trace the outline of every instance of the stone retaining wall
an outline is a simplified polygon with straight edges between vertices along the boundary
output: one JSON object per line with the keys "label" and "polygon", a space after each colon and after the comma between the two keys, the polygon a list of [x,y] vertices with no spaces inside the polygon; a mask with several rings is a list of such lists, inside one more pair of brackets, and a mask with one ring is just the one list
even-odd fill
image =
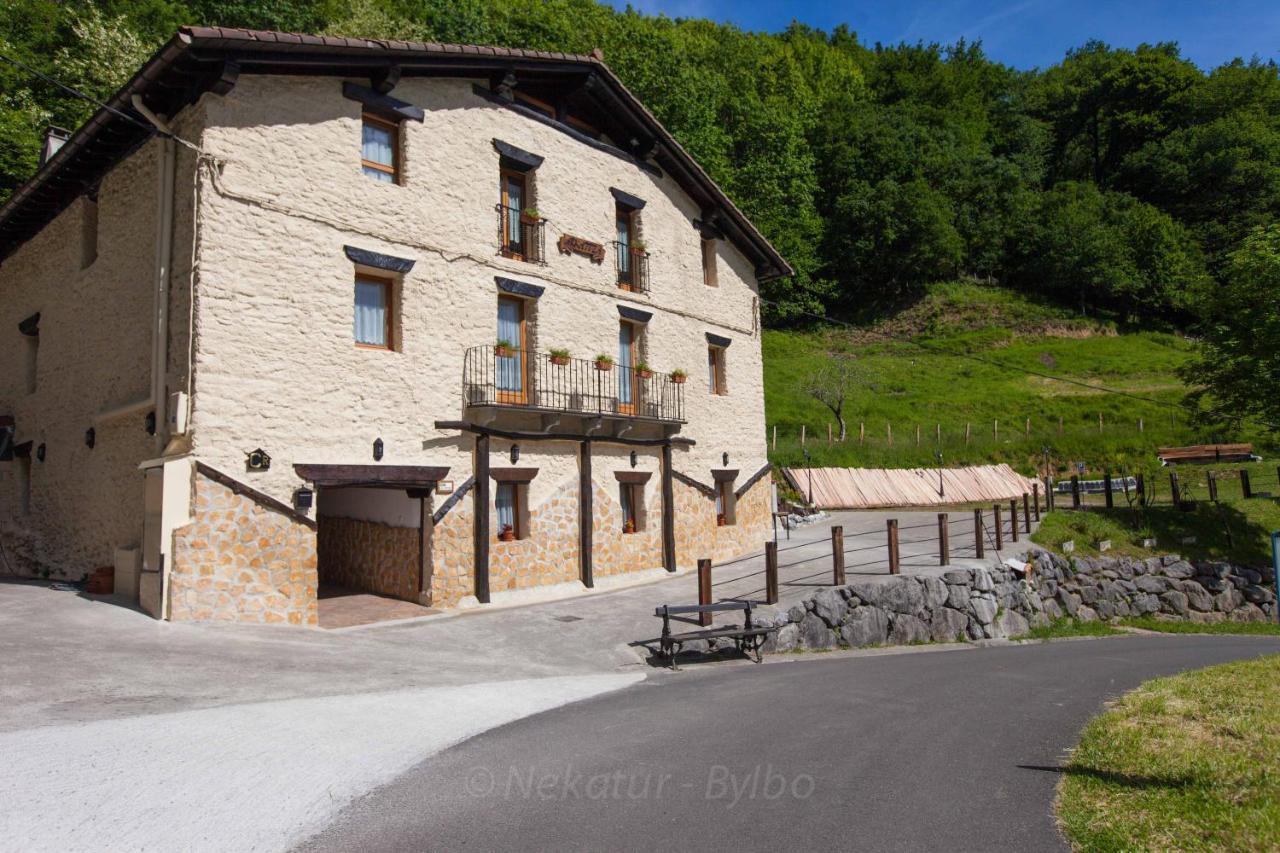
{"label": "stone retaining wall", "polygon": [[782,626],[766,650],[777,651],[959,641],[1013,637],[1065,615],[1090,622],[1142,615],[1201,622],[1274,620],[1276,604],[1269,570],[1255,570],[1218,562],[1190,563],[1173,554],[1144,560],[1125,558],[1069,558],[1040,551],[1027,556],[1031,570],[1025,574],[1003,566],[948,571],[941,576],[906,576],[878,582],[865,581],[824,589],[787,611],[763,607],[759,613],[761,623]]}

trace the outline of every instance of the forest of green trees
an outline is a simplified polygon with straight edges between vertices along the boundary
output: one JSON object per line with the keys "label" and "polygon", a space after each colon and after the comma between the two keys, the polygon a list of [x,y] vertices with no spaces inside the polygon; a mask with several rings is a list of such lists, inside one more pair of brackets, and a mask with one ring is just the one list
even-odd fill
{"label": "forest of green trees", "polygon": [[[1085,43],[1048,69],[1021,72],[988,59],[979,44],[871,46],[843,27],[827,34],[798,25],[779,33],[750,33],[713,22],[620,12],[591,0],[354,0],[0,0],[0,50],[99,97],[107,95],[182,23],[521,46],[582,52],[601,47],[609,63],[792,262],[798,274],[765,290],[769,323],[802,322],[805,311],[861,318],[894,307],[932,281],[974,276],[1125,321],[1186,323],[1223,281],[1233,250],[1280,211],[1280,78],[1276,65],[1243,58],[1205,72],[1167,43],[1119,50],[1100,43]],[[44,125],[76,127],[94,108],[11,66],[0,65],[0,200],[33,172]]]}

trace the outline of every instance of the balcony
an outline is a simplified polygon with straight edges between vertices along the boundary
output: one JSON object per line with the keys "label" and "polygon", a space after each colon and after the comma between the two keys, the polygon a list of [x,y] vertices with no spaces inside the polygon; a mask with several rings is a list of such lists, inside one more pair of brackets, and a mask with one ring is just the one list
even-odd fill
{"label": "balcony", "polygon": [[524,212],[498,203],[495,207],[499,245],[499,253],[503,256],[532,263],[545,264],[545,220],[534,217],[526,216]]}
{"label": "balcony", "polygon": [[615,366],[603,371],[591,360],[558,357],[529,350],[499,350],[495,345],[468,348],[464,360],[463,395],[468,407],[513,408],[545,413],[560,413],[586,417],[602,417],[643,420],[668,423],[683,423],[683,384],[673,381],[669,375]]}
{"label": "balcony", "polygon": [[618,286],[622,289],[638,293],[649,293],[649,254],[642,248],[638,248],[616,241],[613,243]]}

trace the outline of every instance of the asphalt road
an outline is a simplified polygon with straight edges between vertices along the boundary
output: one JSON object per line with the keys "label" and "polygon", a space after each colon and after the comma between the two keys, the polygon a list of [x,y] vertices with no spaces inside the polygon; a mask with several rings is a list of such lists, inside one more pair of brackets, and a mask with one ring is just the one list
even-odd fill
{"label": "asphalt road", "polygon": [[345,851],[506,850],[1066,850],[1050,812],[1060,764],[1086,722],[1107,701],[1151,677],[1280,650],[1277,638],[1145,636],[988,648],[845,656],[810,656],[760,665],[730,665],[654,675],[638,686],[496,728],[427,760],[389,785],[353,802],[326,831],[301,849]]}

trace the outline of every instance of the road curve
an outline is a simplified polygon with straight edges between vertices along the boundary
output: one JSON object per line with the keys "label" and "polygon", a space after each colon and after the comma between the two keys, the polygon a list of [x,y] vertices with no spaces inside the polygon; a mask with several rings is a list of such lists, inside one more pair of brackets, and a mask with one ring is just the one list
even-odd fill
{"label": "road curve", "polygon": [[1280,651],[1280,639],[1265,637],[1130,636],[1121,638],[897,654],[798,657],[790,661],[655,674],[636,687],[518,721],[447,750],[348,807],[328,829],[301,848],[314,851],[533,850],[1065,850],[1052,818],[1052,801],[1064,753],[1104,702],[1155,676]]}

